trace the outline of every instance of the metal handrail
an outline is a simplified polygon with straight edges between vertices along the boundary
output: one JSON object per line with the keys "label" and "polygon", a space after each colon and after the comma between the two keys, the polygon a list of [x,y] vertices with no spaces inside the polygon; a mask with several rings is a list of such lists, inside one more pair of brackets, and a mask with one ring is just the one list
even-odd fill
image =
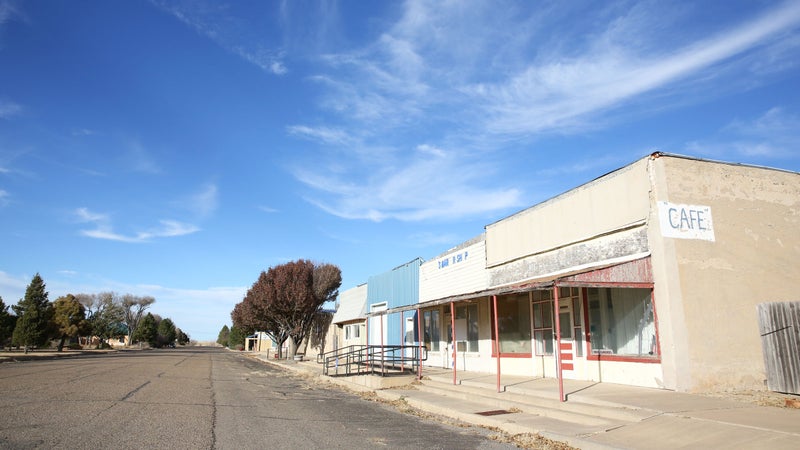
{"label": "metal handrail", "polygon": [[[387,370],[395,370],[400,369],[404,372],[407,366],[412,371],[419,367],[420,361],[427,361],[427,350],[417,345],[352,345],[318,355],[317,362],[323,364],[323,374],[329,375],[330,369],[335,369],[335,375],[340,375],[339,370],[344,369],[344,375],[348,375],[369,373],[374,374],[379,371],[380,375],[387,375]],[[420,351],[424,352],[421,359]],[[409,349],[411,356],[407,355]]]}

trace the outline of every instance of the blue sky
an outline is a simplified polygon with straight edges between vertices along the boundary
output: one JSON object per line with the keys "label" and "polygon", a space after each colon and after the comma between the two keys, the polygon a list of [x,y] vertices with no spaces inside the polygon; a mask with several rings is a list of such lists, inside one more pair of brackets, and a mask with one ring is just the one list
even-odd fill
{"label": "blue sky", "polygon": [[35,272],[44,278],[52,300],[67,293],[119,292],[156,297],[152,311],[170,318],[194,339],[213,339],[262,269],[299,258],[336,264],[343,270],[342,291],[416,257],[427,259],[482,232],[485,225],[632,162],[655,150],[800,171],[800,2],[720,1],[692,2],[484,1],[399,2],[269,1],[0,1],[0,294],[7,305],[17,303]]}

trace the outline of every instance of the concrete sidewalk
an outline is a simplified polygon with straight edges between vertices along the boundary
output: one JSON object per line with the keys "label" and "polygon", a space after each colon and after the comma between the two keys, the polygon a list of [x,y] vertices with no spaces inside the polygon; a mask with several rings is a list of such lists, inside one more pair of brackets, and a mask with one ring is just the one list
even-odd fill
{"label": "concrete sidewalk", "polygon": [[419,409],[481,426],[494,427],[511,434],[534,433],[581,448],[745,448],[800,449],[800,409],[762,406],[749,402],[613,384],[565,380],[564,386],[568,402],[558,402],[558,380],[510,376],[501,377],[501,393],[497,392],[495,375],[470,372],[459,372],[454,385],[452,371],[423,367],[423,380],[417,382],[415,376],[376,376],[332,377],[322,376],[322,367],[314,362],[279,361],[259,358],[271,364],[312,375],[353,389],[374,391],[379,397],[388,400],[402,400]]}

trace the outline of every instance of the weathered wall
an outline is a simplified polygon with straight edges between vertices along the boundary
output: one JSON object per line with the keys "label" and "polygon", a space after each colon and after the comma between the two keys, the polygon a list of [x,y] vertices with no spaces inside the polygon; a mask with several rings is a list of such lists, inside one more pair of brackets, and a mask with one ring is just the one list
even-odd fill
{"label": "weathered wall", "polygon": [[581,242],[554,249],[544,253],[533,255],[495,267],[489,270],[489,283],[492,287],[512,284],[527,281],[550,280],[554,278],[614,263],[619,263],[644,256],[649,250],[647,238],[647,230],[644,224],[631,229],[621,230],[615,233],[598,237],[589,241]]}
{"label": "weathered wall", "polygon": [[[768,169],[695,160],[677,157],[662,156],[652,160],[654,191],[650,235],[656,291],[656,300],[665,370],[675,372],[665,384],[679,390],[702,391],[750,388],[763,388],[764,370],[756,307],[759,302],[796,300],[800,289],[800,174]],[[714,240],[664,237],[666,226],[659,225],[658,201],[678,205],[708,206],[712,219]]]}
{"label": "weathered wall", "polygon": [[485,267],[485,239],[483,235],[440,255],[420,266],[420,275],[419,285],[420,289],[419,302],[424,302],[461,294],[465,294],[482,291],[488,287],[488,273]]}
{"label": "weathered wall", "polygon": [[339,323],[348,322],[365,317],[366,311],[367,289],[367,283],[348,289],[340,293],[338,297],[338,307],[333,318],[333,323]]}
{"label": "weathered wall", "polygon": [[492,267],[590,239],[644,222],[649,212],[649,192],[650,184],[647,171],[647,158],[632,164],[486,227],[486,239],[487,267]]}

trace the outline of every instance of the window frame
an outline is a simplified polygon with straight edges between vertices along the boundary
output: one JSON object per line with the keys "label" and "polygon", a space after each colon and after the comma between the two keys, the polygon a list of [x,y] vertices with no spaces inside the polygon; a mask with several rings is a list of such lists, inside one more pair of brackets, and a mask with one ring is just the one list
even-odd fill
{"label": "window frame", "polygon": [[[537,356],[554,356],[556,344],[555,327],[555,321],[553,307],[554,302],[552,293],[552,289],[541,289],[532,291],[530,296],[531,300],[531,304],[533,339],[533,354]],[[539,332],[545,334],[548,329],[550,332],[550,340],[552,349],[548,354],[546,340],[542,338],[542,347],[544,351],[540,353],[538,350],[539,342],[536,337]],[[549,309],[549,326],[544,326],[546,323],[543,313],[540,319],[541,326],[537,327],[537,316],[536,311],[538,304],[542,312],[545,304]],[[535,292],[547,293],[547,299],[542,294],[542,298],[537,300]]]}
{"label": "window frame", "polygon": [[[529,342],[531,347],[529,352],[525,353],[515,353],[503,352],[501,351],[499,356],[502,358],[532,358],[534,349],[533,328],[532,324],[533,318],[531,296],[530,292],[525,292],[524,294],[527,298],[525,301],[528,307],[528,331],[530,335]],[[490,309],[490,314],[492,353],[492,357],[497,357],[498,342],[498,338],[495,334],[495,309],[493,305]],[[510,295],[506,295],[502,296],[498,296],[497,298],[498,310],[500,302],[504,299],[511,297]],[[522,294],[516,294],[520,296]]]}
{"label": "window frame", "polygon": [[[586,359],[590,361],[610,361],[627,362],[650,363],[661,363],[660,334],[654,283],[593,283],[589,286],[583,287],[583,312],[585,332]],[[595,354],[592,350],[592,335],[590,325],[588,288],[618,288],[649,289],[652,309],[655,333],[655,346],[657,354],[652,356],[636,356],[605,354]]]}
{"label": "window frame", "polygon": [[[428,352],[438,352],[442,349],[441,342],[441,334],[442,330],[441,313],[440,308],[435,308],[422,311],[423,341],[422,343]],[[433,336],[434,320],[436,323],[435,329],[436,328],[438,335],[438,339],[434,341]]]}

